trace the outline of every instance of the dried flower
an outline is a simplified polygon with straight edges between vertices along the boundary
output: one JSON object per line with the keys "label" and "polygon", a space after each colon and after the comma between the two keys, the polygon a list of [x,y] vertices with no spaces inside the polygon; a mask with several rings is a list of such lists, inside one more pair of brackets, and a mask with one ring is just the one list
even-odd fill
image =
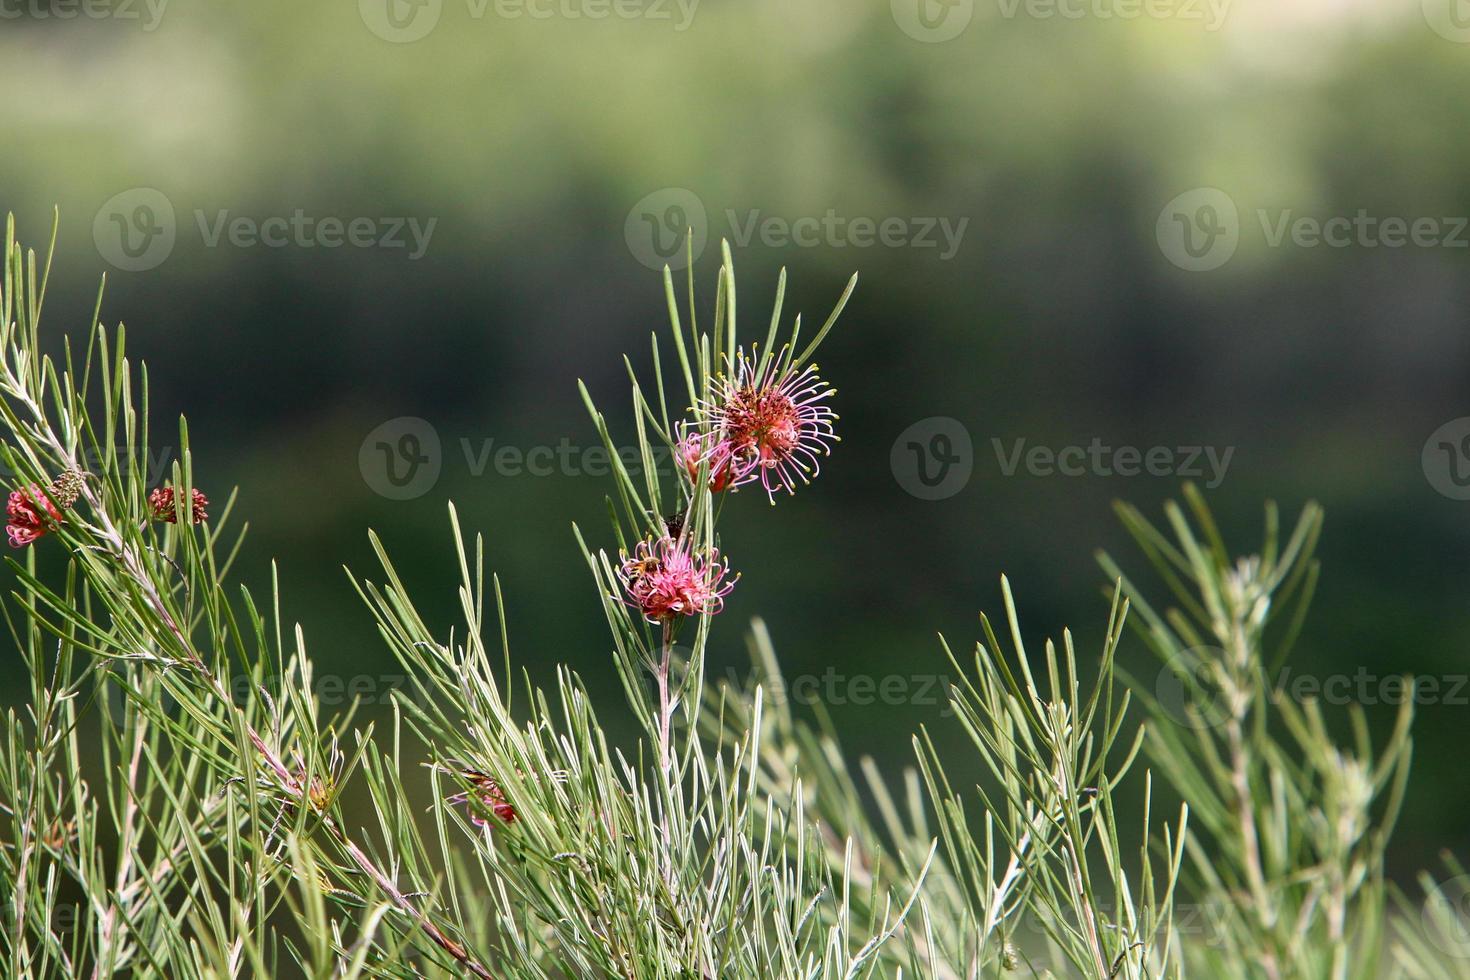
{"label": "dried flower", "polygon": [[71,819],[65,820],[56,817],[52,821],[48,830],[41,838],[43,844],[48,848],[59,851],[67,847],[78,835],[76,821]]}
{"label": "dried flower", "polygon": [[661,623],[679,616],[694,614],[716,614],[722,610],[724,597],[732,590],[738,577],[724,582],[729,567],[722,562],[716,548],[700,555],[694,552],[685,538],[666,535],[656,539],[646,539],[637,545],[632,556],[624,558],[619,569],[619,574],[630,604],[638,608],[649,622]]}
{"label": "dried flower", "polygon": [[72,507],[80,497],[83,489],[83,474],[76,470],[67,470],[62,473],[53,481],[48,489],[48,495],[55,504],[64,510]]}
{"label": "dried flower", "polygon": [[[148,502],[153,518],[170,523],[177,523],[177,513],[175,507],[175,490],[171,487],[155,488],[149,495]],[[191,491],[191,508],[190,519],[191,523],[201,523],[209,517],[206,511],[209,502],[207,496],[197,488]]]}
{"label": "dried flower", "polygon": [[10,492],[7,507],[7,524],[6,529],[10,546],[16,548],[28,545],[43,536],[62,520],[61,512],[46,491],[38,485],[33,484],[28,487]]}
{"label": "dried flower", "polygon": [[687,438],[680,445],[702,450],[699,459],[709,461],[713,480],[718,472],[725,485],[737,487],[758,477],[773,502],[776,490],[794,493],[797,482],[809,483],[819,470],[819,457],[830,453],[830,444],[838,439],[833,428],[837,415],[822,402],[836,392],[818,377],[815,365],[773,373],[770,365],[762,366],[758,357],[739,350],[731,368],[715,379],[715,395],[700,407],[708,426],[707,440],[697,446]]}

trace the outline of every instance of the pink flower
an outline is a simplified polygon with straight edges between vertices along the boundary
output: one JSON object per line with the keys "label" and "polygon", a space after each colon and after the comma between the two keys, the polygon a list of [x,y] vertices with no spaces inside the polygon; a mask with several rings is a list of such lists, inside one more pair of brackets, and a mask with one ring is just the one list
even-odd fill
{"label": "pink flower", "polygon": [[705,554],[694,554],[685,539],[665,535],[655,540],[647,539],[637,544],[633,556],[623,559],[618,573],[631,605],[637,607],[649,622],[662,623],[677,617],[694,614],[718,614],[723,607],[723,599],[734,587],[735,579],[724,581],[729,567],[722,563],[717,550],[711,549]]}
{"label": "pink flower", "polygon": [[717,377],[715,396],[701,407],[713,441],[703,447],[703,459],[710,460],[712,479],[717,465],[727,485],[739,486],[759,478],[773,503],[775,492],[783,489],[793,494],[798,480],[806,485],[819,472],[819,457],[830,452],[831,443],[837,441],[833,424],[838,416],[822,402],[836,392],[818,377],[815,365],[773,373],[769,364],[762,370],[757,357],[740,350],[731,370]]}
{"label": "pink flower", "polygon": [[11,548],[19,548],[30,544],[43,536],[62,520],[62,513],[39,485],[32,484],[27,488],[10,492],[7,507],[7,523],[6,530]]}
{"label": "pink flower", "polygon": [[[154,518],[171,523],[177,523],[177,513],[175,507],[175,490],[171,487],[162,487],[154,489],[149,495],[148,503]],[[190,523],[200,523],[209,518],[206,511],[209,501],[205,494],[194,488],[191,493]]]}
{"label": "pink flower", "polygon": [[[685,468],[691,482],[697,481],[701,465],[707,461],[709,465],[709,488],[711,492],[718,493],[737,484],[737,479],[742,467],[737,465],[731,444],[719,438],[718,433],[696,431],[681,422],[681,437],[674,450],[677,461]],[[747,461],[742,468],[748,473],[752,468]]]}

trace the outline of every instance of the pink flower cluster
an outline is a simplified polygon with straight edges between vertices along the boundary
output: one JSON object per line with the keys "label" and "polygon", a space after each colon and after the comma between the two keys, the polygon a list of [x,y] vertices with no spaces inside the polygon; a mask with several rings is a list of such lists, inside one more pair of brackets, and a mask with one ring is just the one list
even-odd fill
{"label": "pink flower cluster", "polygon": [[[681,424],[674,452],[692,483],[706,473],[710,491],[718,493],[759,480],[773,503],[778,490],[793,494],[798,483],[807,484],[818,474],[820,459],[837,439],[833,426],[838,416],[824,402],[835,393],[818,375],[814,365],[796,368],[783,364],[783,357],[764,358],[741,349],[714,382],[712,396],[696,406],[696,421]],[[663,535],[639,542],[632,556],[624,556],[618,572],[628,603],[639,609],[650,623],[666,623],[685,615],[718,613],[739,576],[725,580],[729,570],[715,549],[696,551],[676,521]]]}
{"label": "pink flower cluster", "polygon": [[838,440],[834,430],[835,412],[822,402],[835,393],[817,374],[814,364],[798,369],[773,367],[779,358],[764,366],[756,355],[739,350],[730,369],[716,378],[714,396],[699,406],[700,422],[682,427],[676,453],[692,480],[697,478],[702,465],[708,465],[710,489],[715,492],[732,489],[759,479],[772,502],[778,490],[794,493],[797,483],[807,484],[819,472],[819,457],[830,452],[831,443]]}
{"label": "pink flower cluster", "polygon": [[717,614],[723,607],[723,599],[733,588],[738,575],[726,582],[728,566],[720,561],[719,551],[696,552],[685,535],[675,538],[667,534],[655,539],[646,539],[637,545],[632,556],[625,557],[620,566],[618,574],[631,605],[639,609],[647,620],[654,623],[664,623],[679,617],[694,614]]}
{"label": "pink flower cluster", "polygon": [[46,489],[34,484],[23,489],[10,492],[6,508],[7,520],[6,531],[11,548],[20,548],[32,543],[51,531],[63,520],[63,511],[70,508],[81,495],[83,478],[80,472],[69,470],[62,473]]}
{"label": "pink flower cluster", "polygon": [[[44,489],[34,484],[10,493],[6,508],[7,521],[6,530],[10,546],[16,549],[31,544],[51,531],[64,520],[63,511],[72,507],[82,493],[84,475],[77,471],[66,471]],[[176,523],[175,492],[172,487],[160,487],[151,491],[148,497],[148,506],[153,519]],[[200,523],[207,519],[208,498],[198,488],[191,492],[190,523]]]}
{"label": "pink flower cluster", "polygon": [[61,512],[39,485],[33,484],[22,490],[10,492],[6,510],[7,516],[6,531],[11,548],[19,548],[30,544],[46,534],[63,519]]}
{"label": "pink flower cluster", "polygon": [[[171,487],[160,487],[153,490],[149,495],[148,501],[151,512],[155,519],[177,524],[177,513],[175,507],[175,490]],[[207,509],[209,502],[207,496],[198,489],[192,489],[189,513],[191,523],[201,523],[208,519]]]}

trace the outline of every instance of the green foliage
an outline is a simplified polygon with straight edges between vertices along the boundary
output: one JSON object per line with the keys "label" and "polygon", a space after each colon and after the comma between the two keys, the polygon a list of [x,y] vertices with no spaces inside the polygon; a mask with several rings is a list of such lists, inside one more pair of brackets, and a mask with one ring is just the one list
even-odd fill
{"label": "green foliage", "polygon": [[[1277,688],[1275,677],[1301,625],[1319,572],[1312,554],[1323,522],[1320,508],[1308,504],[1291,536],[1282,544],[1276,508],[1268,505],[1263,550],[1251,558],[1232,561],[1197,490],[1185,490],[1198,529],[1191,526],[1180,506],[1170,504],[1166,513],[1177,540],[1171,542],[1130,507],[1119,506],[1121,517],[1181,606],[1161,614],[1138,599],[1144,638],[1187,695],[1176,705],[1148,698],[1155,725],[1148,749],[1157,767],[1193,806],[1197,830],[1190,840],[1195,893],[1206,899],[1219,942],[1194,950],[1201,969],[1219,971],[1231,963],[1250,962],[1261,977],[1381,977],[1385,902],[1383,851],[1400,806],[1409,769],[1412,699],[1404,699],[1392,737],[1375,755],[1369,743],[1366,720],[1356,704],[1348,714],[1353,740],[1347,748],[1336,743],[1315,700],[1299,705]],[[1122,574],[1105,555],[1101,563],[1114,576]]]}
{"label": "green foliage", "polygon": [[[227,580],[239,544],[230,501],[197,526],[186,511],[196,480],[182,420],[172,510],[154,513],[140,460],[148,441],[147,384],[125,357],[125,334],[92,321],[84,349],[45,356],[38,326],[49,263],[22,252],[8,226],[0,335],[0,456],[24,502],[59,505],[44,540],[16,560],[7,624],[29,674],[23,706],[7,711],[0,767],[0,883],[8,911],[0,936],[7,975],[34,977],[875,977],[1438,976],[1462,964],[1412,923],[1419,910],[1402,894],[1392,932],[1381,858],[1408,772],[1408,712],[1388,745],[1373,753],[1354,713],[1352,748],[1339,748],[1320,709],[1275,699],[1266,670],[1300,628],[1315,577],[1316,508],[1278,551],[1274,509],[1261,556],[1232,563],[1197,493],[1186,491],[1201,532],[1170,509],[1177,545],[1125,508],[1123,515],[1182,608],[1156,613],[1118,572],[1100,657],[1080,659],[1069,632],[1032,662],[1004,581],[1006,649],[987,620],[973,657],[949,696],[967,751],[956,756],[926,729],[896,790],[868,759],[851,768],[826,717],[794,713],[764,624],[749,635],[754,669],[747,684],[714,683],[704,673],[711,613],[648,621],[624,602],[619,563],[632,544],[674,525],[695,550],[713,552],[725,498],[710,489],[709,463],[661,479],[651,458],[678,438],[665,372],[696,417],[738,341],[734,263],[725,249],[708,329],[699,329],[691,272],[684,307],[665,273],[674,358],[653,338],[654,383],[632,379],[633,426],[643,460],[641,481],[616,466],[607,547],[577,531],[611,635],[613,658],[640,738],[614,744],[583,681],[564,667],[549,691],[515,669],[499,580],[486,572],[486,545],[449,514],[458,572],[459,624],[446,633],[431,629],[378,539],[379,574],[352,578],[411,684],[396,692],[387,733],[322,705],[302,629]],[[1132,603],[1149,644],[1171,665],[1190,652],[1190,690],[1212,694],[1180,715],[1140,687],[1119,690],[1113,665]],[[1176,821],[1122,828],[1113,804],[1143,756],[1185,801]],[[804,347],[799,315],[784,334],[782,274],[759,363],[802,366],[831,330],[856,281]],[[1423,916],[1444,936],[1460,913],[1435,889]],[[1219,912],[1219,935],[1199,936],[1177,914],[1185,906]],[[614,462],[613,431],[584,388],[583,397]],[[54,477],[82,473],[77,500],[57,499]],[[1129,727],[1132,695],[1146,701],[1150,727]]]}

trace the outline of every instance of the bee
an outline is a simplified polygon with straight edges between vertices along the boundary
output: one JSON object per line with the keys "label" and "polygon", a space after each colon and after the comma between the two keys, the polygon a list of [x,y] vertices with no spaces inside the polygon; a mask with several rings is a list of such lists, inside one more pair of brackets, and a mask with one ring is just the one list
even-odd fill
{"label": "bee", "polygon": [[658,572],[662,566],[660,559],[651,555],[641,558],[627,560],[624,565],[624,571],[628,578],[633,579],[649,575]]}

